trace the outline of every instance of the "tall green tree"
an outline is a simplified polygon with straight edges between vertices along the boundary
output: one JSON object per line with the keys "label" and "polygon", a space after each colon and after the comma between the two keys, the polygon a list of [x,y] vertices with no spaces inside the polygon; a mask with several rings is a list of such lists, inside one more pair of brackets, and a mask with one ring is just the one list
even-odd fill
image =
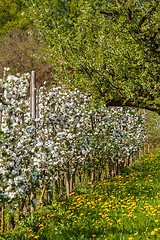
{"label": "tall green tree", "polygon": [[50,46],[50,51],[48,54],[55,65],[57,72],[64,75],[64,79],[70,84],[92,93],[96,99],[101,99],[105,101],[107,106],[130,106],[144,108],[154,111],[160,114],[160,83],[159,79],[160,71],[160,28],[159,24],[160,16],[160,4],[159,0],[78,0],[43,0],[26,0],[30,7],[30,15],[41,35],[41,39]]}
{"label": "tall green tree", "polygon": [[5,32],[14,28],[19,28],[24,30],[29,27],[29,26],[31,23],[27,17],[26,13],[28,9],[27,10],[27,6],[23,0],[0,0],[0,35],[7,33]]}

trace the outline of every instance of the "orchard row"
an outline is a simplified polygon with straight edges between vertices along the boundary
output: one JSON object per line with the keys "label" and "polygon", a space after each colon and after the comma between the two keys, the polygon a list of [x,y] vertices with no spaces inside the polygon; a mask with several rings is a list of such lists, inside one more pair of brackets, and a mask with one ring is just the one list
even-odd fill
{"label": "orchard row", "polygon": [[40,88],[38,92],[37,109],[37,118],[30,117],[30,98],[26,96],[29,88],[29,74],[17,77],[15,76],[9,76],[2,82],[3,96],[0,105],[2,116],[0,146],[0,201],[4,204],[9,204],[12,212],[14,207],[19,206],[20,212],[24,212],[27,201],[29,204],[27,211],[33,211],[36,206],[39,192],[39,204],[43,204],[45,200],[45,191],[47,194],[47,200],[50,201],[53,197],[54,191],[58,195],[66,194],[69,195],[78,182],[95,180],[99,180],[119,173],[120,170],[127,165],[135,153],[136,154],[143,145],[145,138],[143,126],[143,116],[139,114],[136,109],[117,107],[105,107],[105,104],[95,102],[89,94],[85,94],[76,89],[72,91],[63,86],[60,87],[54,86],[48,92],[45,86]]}

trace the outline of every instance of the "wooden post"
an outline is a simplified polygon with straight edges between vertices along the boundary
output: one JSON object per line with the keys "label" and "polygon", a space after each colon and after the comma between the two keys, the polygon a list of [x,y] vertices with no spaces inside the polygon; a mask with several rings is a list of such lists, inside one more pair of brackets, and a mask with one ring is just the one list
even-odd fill
{"label": "wooden post", "polygon": [[[1,100],[3,100],[4,88],[1,88],[1,94],[0,92],[1,98]],[[1,128],[2,120],[2,109],[0,112],[0,126]],[[4,70],[4,72],[2,82],[5,81],[6,75],[6,70]]]}
{"label": "wooden post", "polygon": [[32,81],[30,81],[30,117],[32,117]]}
{"label": "wooden post", "polygon": [[47,181],[45,180],[41,194],[39,201],[39,205],[42,206],[43,206],[44,202],[44,196],[46,188]]}
{"label": "wooden post", "polygon": [[39,88],[39,84],[37,87],[37,106],[36,117],[39,118],[39,93],[40,89]]}
{"label": "wooden post", "polygon": [[[1,213],[0,218],[0,222],[1,232],[3,232],[5,227],[4,212],[4,205],[1,205],[0,208]],[[0,94],[2,102],[3,105],[3,99],[4,89],[5,88],[1,87],[1,91]],[[1,109],[0,114],[0,127],[1,129],[2,121],[2,112],[3,112]],[[4,70],[4,72],[2,82],[5,81],[6,75],[6,70]]]}
{"label": "wooden post", "polygon": [[4,232],[5,228],[5,224],[4,213],[4,204],[1,208],[1,232]]}
{"label": "wooden post", "polygon": [[[36,119],[36,71],[32,71],[31,74],[30,92],[30,114],[31,118]],[[36,200],[36,196],[35,187],[32,187],[31,193],[30,196],[30,211],[33,212],[35,210],[36,206],[35,202],[34,201]],[[35,124],[35,139],[36,137],[36,122]]]}
{"label": "wooden post", "polygon": [[37,72],[33,71],[31,73],[31,77],[30,92],[30,116],[35,119],[36,117],[36,73]]}
{"label": "wooden post", "polygon": [[66,180],[66,191],[68,198],[70,194],[70,172],[69,163],[69,159],[67,162],[67,167]]}
{"label": "wooden post", "polygon": [[[0,127],[1,129],[2,121],[2,110],[0,110]],[[1,90],[0,96],[1,94],[1,99],[3,99],[3,92],[2,91],[4,90]]]}
{"label": "wooden post", "polygon": [[[45,89],[43,85],[43,108],[45,104]],[[45,126],[44,121],[45,123],[44,109],[44,107],[42,112],[43,116],[43,124],[42,128],[44,129]],[[45,143],[45,131],[43,131],[42,135],[43,143]]]}

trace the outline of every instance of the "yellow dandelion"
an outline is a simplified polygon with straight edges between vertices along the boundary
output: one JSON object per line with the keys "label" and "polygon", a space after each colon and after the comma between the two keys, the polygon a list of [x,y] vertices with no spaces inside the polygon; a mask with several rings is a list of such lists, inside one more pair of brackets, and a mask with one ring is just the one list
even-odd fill
{"label": "yellow dandelion", "polygon": [[155,235],[155,231],[153,231],[152,230],[151,235]]}
{"label": "yellow dandelion", "polygon": [[43,224],[39,224],[39,227],[43,227]]}
{"label": "yellow dandelion", "polygon": [[133,238],[131,237],[129,237],[128,240],[133,240]]}
{"label": "yellow dandelion", "polygon": [[38,239],[39,237],[39,235],[34,236],[35,239]]}
{"label": "yellow dandelion", "polygon": [[108,225],[109,226],[111,226],[113,224],[109,222]]}
{"label": "yellow dandelion", "polygon": [[97,236],[96,235],[92,235],[93,238]]}
{"label": "yellow dandelion", "polygon": [[138,235],[138,233],[134,233],[134,236]]}
{"label": "yellow dandelion", "polygon": [[158,232],[158,228],[154,228],[155,233],[157,230]]}

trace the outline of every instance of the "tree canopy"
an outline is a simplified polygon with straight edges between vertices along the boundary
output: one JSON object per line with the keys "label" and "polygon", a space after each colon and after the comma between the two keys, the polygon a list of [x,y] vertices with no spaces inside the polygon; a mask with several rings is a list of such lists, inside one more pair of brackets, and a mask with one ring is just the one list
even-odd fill
{"label": "tree canopy", "polygon": [[160,71],[160,29],[159,24],[160,8],[160,4],[159,0],[95,0],[72,0],[68,1],[52,0],[31,0],[26,2],[30,5],[30,15],[41,35],[41,39],[50,46],[50,52],[48,52],[49,57],[55,64],[55,68],[57,70],[57,77],[64,76],[64,80],[73,86],[77,86],[85,91],[86,90],[92,93],[94,98],[104,100],[107,106],[130,106],[144,108],[154,111],[160,114],[160,83],[159,79]]}
{"label": "tree canopy", "polygon": [[27,7],[23,0],[0,0],[0,35],[4,34],[9,30],[15,28],[25,29],[31,24],[26,14],[27,10]]}

